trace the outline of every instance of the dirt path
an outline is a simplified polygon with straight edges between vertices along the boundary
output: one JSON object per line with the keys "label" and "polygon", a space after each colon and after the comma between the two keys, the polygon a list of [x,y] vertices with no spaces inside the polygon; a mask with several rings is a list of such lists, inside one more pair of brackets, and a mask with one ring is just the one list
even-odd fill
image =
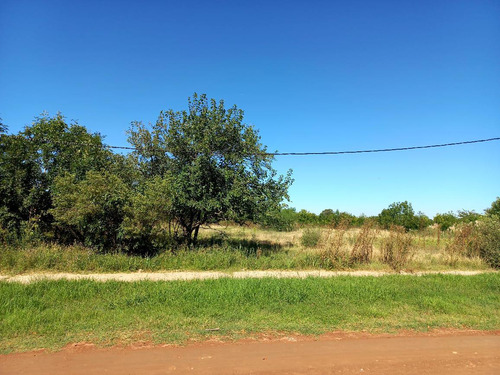
{"label": "dirt path", "polygon": [[[269,270],[265,271],[240,271],[234,272],[200,271],[146,272],[124,273],[103,273],[87,274],[65,273],[34,273],[30,274],[9,276],[10,275],[0,275],[0,281],[27,283],[46,279],[51,280],[57,280],[62,279],[73,280],[88,279],[98,281],[107,281],[112,280],[129,282],[146,280],[157,281],[192,280],[215,279],[226,277],[238,279],[243,278],[263,278],[267,277],[282,278],[330,277],[343,276],[372,276],[376,277],[395,274],[395,273],[376,271],[328,271],[320,270],[290,271]],[[446,274],[470,276],[493,271],[427,271],[429,272],[401,273],[399,274],[419,276],[431,274]]]}
{"label": "dirt path", "polygon": [[210,343],[195,344],[187,347],[162,347],[97,349],[86,345],[75,345],[56,353],[35,352],[0,356],[0,373],[4,375],[23,374],[51,375],[132,374],[355,374],[459,374],[500,374],[500,337],[499,333],[471,334],[460,333],[451,335],[437,336],[347,337],[343,335],[329,335],[318,340],[290,338],[286,340],[266,342]]}

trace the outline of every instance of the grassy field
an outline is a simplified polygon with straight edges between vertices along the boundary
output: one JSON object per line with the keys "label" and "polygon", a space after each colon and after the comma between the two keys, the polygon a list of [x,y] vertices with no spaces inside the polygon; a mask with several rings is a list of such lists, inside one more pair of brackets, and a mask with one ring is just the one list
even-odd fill
{"label": "grassy field", "polygon": [[[325,228],[313,228],[301,229],[291,232],[278,232],[255,227],[218,226],[213,229],[201,231],[199,248],[179,251],[174,254],[168,251],[149,257],[132,256],[121,253],[103,254],[80,246],[40,245],[27,245],[20,249],[0,245],[0,273],[11,274],[46,271],[89,272],[121,272],[175,270],[220,270],[307,269],[342,269],[382,270],[388,271],[397,267],[383,261],[382,246],[391,233],[373,230],[370,234],[371,238],[363,238],[360,228],[342,231]],[[408,235],[412,242],[410,258],[398,268],[410,271],[417,270],[442,270],[459,269],[480,270],[489,268],[478,256],[467,256],[458,252],[451,252],[447,250],[454,240],[453,234],[448,233],[440,234],[439,241],[436,231],[430,230]],[[351,250],[362,240],[367,240],[372,249],[369,261],[362,262],[353,260],[350,256]],[[303,245],[307,236],[312,237],[313,246]]]}
{"label": "grassy field", "polygon": [[41,348],[58,349],[69,343],[84,341],[101,345],[124,344],[140,341],[159,343],[182,343],[189,339],[199,340],[214,336],[231,339],[262,333],[287,333],[318,334],[335,330],[383,332],[395,332],[401,329],[425,331],[434,328],[465,328],[487,330],[500,329],[500,273],[491,273],[474,276],[429,275],[420,277],[398,275],[379,277],[341,277],[328,279],[310,278],[302,280],[292,279],[224,279],[200,281],[123,283],[119,282],[65,281],[42,281],[27,285],[0,282],[0,351],[4,353]]}

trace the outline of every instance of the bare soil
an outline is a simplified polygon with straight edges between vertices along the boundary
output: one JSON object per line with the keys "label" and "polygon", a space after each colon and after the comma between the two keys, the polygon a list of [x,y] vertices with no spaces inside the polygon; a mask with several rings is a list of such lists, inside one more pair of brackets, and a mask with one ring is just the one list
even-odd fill
{"label": "bare soil", "polygon": [[317,338],[295,336],[278,339],[267,339],[263,335],[258,341],[246,340],[230,343],[208,342],[192,344],[184,347],[139,345],[129,347],[99,348],[83,343],[71,345],[59,352],[49,353],[42,351],[0,356],[0,375],[24,374],[50,375],[65,374],[112,374],[308,374],[450,374],[500,374],[500,331],[490,332],[445,331],[427,334],[404,333],[396,336],[341,333],[333,333]]}

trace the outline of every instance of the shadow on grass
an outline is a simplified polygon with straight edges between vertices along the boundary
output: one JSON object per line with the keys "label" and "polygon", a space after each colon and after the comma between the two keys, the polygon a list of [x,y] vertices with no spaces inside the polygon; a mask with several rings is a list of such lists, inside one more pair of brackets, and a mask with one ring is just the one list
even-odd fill
{"label": "shadow on grass", "polygon": [[221,236],[212,236],[214,237],[199,239],[196,248],[224,247],[240,251],[247,256],[264,255],[264,256],[279,252],[283,250],[283,245],[267,241],[261,241],[245,239],[241,239],[229,238]]}

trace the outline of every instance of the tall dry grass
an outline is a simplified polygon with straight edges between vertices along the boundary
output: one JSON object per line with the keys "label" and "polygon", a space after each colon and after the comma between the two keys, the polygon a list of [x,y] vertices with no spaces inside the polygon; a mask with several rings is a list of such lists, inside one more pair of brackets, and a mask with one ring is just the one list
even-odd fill
{"label": "tall dry grass", "polygon": [[350,254],[350,258],[351,262],[356,263],[371,263],[373,256],[373,252],[374,242],[378,234],[378,229],[371,223],[367,221],[361,228]]}
{"label": "tall dry grass", "polygon": [[382,242],[382,246],[381,261],[397,271],[407,267],[415,253],[416,249],[414,245],[414,237],[411,233],[407,233],[403,227],[397,226],[393,226],[389,232],[389,234]]}
{"label": "tall dry grass", "polygon": [[319,250],[323,266],[330,268],[346,268],[351,267],[356,264],[369,263],[373,260],[373,256],[374,242],[377,236],[378,230],[370,223],[365,223],[360,230],[355,232],[349,230],[349,223],[345,221],[336,226],[328,228],[319,244]]}

